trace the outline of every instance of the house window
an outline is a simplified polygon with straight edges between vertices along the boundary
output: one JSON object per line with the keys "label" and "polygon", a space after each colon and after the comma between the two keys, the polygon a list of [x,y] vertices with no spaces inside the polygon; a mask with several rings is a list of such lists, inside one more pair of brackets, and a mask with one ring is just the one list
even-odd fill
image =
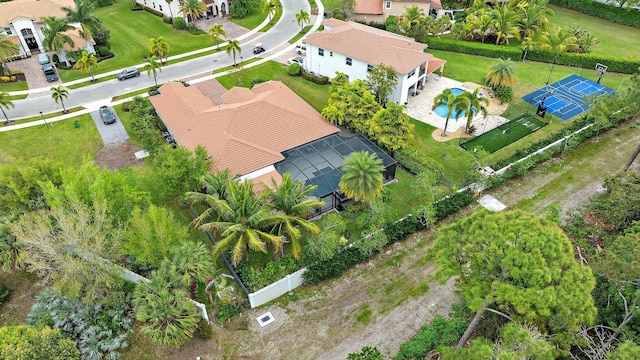
{"label": "house window", "polygon": [[351,66],[352,64],[352,58],[348,57],[346,57],[346,65]]}
{"label": "house window", "polygon": [[385,9],[390,9],[391,7],[392,1],[385,1]]}
{"label": "house window", "polygon": [[370,64],[368,64],[367,67],[367,72],[369,72],[373,70],[374,66]]}
{"label": "house window", "polygon": [[163,11],[162,5],[159,4],[158,7],[159,5],[159,10],[162,11]]}
{"label": "house window", "polygon": [[155,2],[153,2],[152,5],[155,10]]}
{"label": "house window", "polygon": [[323,48],[319,48],[318,51],[318,55],[320,56],[324,56],[324,50]]}
{"label": "house window", "polygon": [[415,75],[416,70],[414,69],[412,70],[408,73],[408,78],[410,78],[414,75]]}
{"label": "house window", "polygon": [[5,31],[7,35],[12,35],[12,33],[11,28],[7,27],[8,28],[4,28]]}
{"label": "house window", "polygon": [[145,0],[144,0],[144,4],[147,5],[147,1]]}
{"label": "house window", "polygon": [[330,52],[330,57],[334,56],[333,55],[333,53],[331,50]]}

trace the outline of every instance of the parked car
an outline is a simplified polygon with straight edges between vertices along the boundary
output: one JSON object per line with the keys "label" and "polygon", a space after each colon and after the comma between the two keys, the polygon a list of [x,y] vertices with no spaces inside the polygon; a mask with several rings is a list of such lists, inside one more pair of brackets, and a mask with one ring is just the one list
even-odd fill
{"label": "parked car", "polygon": [[140,71],[136,68],[127,68],[122,71],[122,72],[118,74],[117,79],[121,81],[127,79],[140,76]]}
{"label": "parked car", "polygon": [[301,57],[292,57],[294,58],[290,58],[287,60],[288,64],[298,63],[299,64],[302,66],[304,62],[304,59]]}
{"label": "parked car", "polygon": [[253,52],[254,54],[258,54],[264,52],[265,50],[262,43],[256,43],[254,47]]}
{"label": "parked car", "polygon": [[58,77],[56,72],[54,68],[51,64],[47,64],[42,66],[42,69],[47,81],[52,82],[58,80]]}
{"label": "parked car", "polygon": [[37,55],[37,57],[39,64],[43,65],[48,64],[50,63],[50,59],[47,53],[41,53]]}
{"label": "parked car", "polygon": [[305,44],[301,44],[296,46],[296,50],[297,54],[301,55],[306,54],[306,46]]}
{"label": "parked car", "polygon": [[111,124],[116,122],[116,119],[114,114],[112,110],[107,106],[101,106],[99,109],[99,113],[102,120],[104,124]]}

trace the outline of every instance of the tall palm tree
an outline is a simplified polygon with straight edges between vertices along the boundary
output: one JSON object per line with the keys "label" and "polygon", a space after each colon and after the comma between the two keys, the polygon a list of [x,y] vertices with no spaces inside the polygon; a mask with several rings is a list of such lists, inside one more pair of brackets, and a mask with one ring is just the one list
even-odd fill
{"label": "tall palm tree", "polygon": [[356,201],[365,202],[371,201],[378,197],[382,192],[383,186],[383,176],[382,172],[384,169],[382,162],[375,154],[371,154],[365,151],[351,153],[345,160],[346,165],[341,168],[344,173],[340,180],[339,185],[340,191],[348,197]]}
{"label": "tall palm tree", "polygon": [[6,68],[8,70],[6,63],[8,62],[6,61],[19,53],[19,49],[17,45],[8,39],[7,38],[8,36],[4,30],[5,29],[0,29],[0,75],[3,75]]}
{"label": "tall palm tree", "polygon": [[234,39],[228,41],[228,44],[226,48],[226,52],[228,55],[233,57],[234,65],[235,66],[237,66],[236,60],[236,56],[240,54],[241,54],[241,48],[238,40]]}
{"label": "tall palm tree", "polygon": [[517,9],[519,15],[519,19],[517,23],[523,36],[526,37],[532,38],[540,32],[546,30],[548,23],[548,18],[554,15],[553,10],[547,6],[547,0],[532,0],[527,2],[527,6],[518,6]]}
{"label": "tall palm tree", "polygon": [[143,71],[147,71],[147,74],[150,78],[152,73],[153,75],[156,88],[158,86],[157,79],[157,73],[158,71],[162,72],[162,64],[157,60],[157,56],[155,55],[151,55],[148,59],[148,61],[146,65],[143,69]]}
{"label": "tall palm tree", "polygon": [[195,20],[201,16],[206,10],[206,4],[200,0],[182,0],[179,5],[180,12],[185,16],[187,16],[192,24],[195,24]]}
{"label": "tall palm tree", "polygon": [[569,51],[577,50],[579,47],[576,43],[576,38],[570,28],[566,27],[558,27],[553,28],[550,32],[545,32],[539,36],[540,41],[539,44],[540,48],[544,50],[549,50],[557,54]]}
{"label": "tall palm tree", "polygon": [[10,121],[4,109],[15,108],[15,106],[11,100],[9,98],[9,94],[5,92],[0,92],[0,109],[2,112],[6,120],[5,125],[10,124]]}
{"label": "tall palm tree", "polygon": [[81,70],[82,73],[86,73],[89,72],[92,78],[92,81],[95,82],[95,78],[93,72],[93,68],[99,69],[98,61],[95,54],[86,51],[82,51],[81,59],[78,59],[74,67]]}
{"label": "tall palm tree", "polygon": [[462,113],[465,109],[469,108],[469,100],[465,97],[461,95],[454,95],[451,89],[445,89],[442,93],[438,95],[434,98],[434,102],[432,110],[435,110],[438,106],[445,105],[447,108],[447,115],[446,119],[445,126],[441,135],[442,137],[446,137],[446,131],[450,119],[453,115],[456,120],[460,117]]}
{"label": "tall palm tree", "polygon": [[403,15],[402,25],[405,30],[409,30],[420,24],[420,23],[425,16],[424,10],[416,5],[409,7],[404,6],[405,12]]}
{"label": "tall palm tree", "polygon": [[67,23],[79,23],[81,27],[81,35],[86,41],[85,46],[88,42],[92,35],[92,31],[93,27],[102,22],[99,18],[91,14],[95,6],[93,2],[89,0],[74,0],[76,8],[62,7],[62,9],[66,14],[66,19]]}
{"label": "tall palm tree", "polygon": [[[281,236],[270,233],[268,229],[272,229],[284,220],[283,216],[274,211],[267,202],[269,194],[265,191],[255,194],[253,190],[253,182],[249,180],[242,183],[231,181],[227,184],[226,196],[222,198],[208,197],[205,205],[210,208],[195,219],[194,224],[198,229],[210,231],[214,233],[217,239],[213,254],[214,260],[230,248],[234,249],[232,263],[236,264],[245,256],[248,263],[250,259],[250,250],[267,252],[267,242],[273,244],[277,252],[282,244]],[[186,196],[187,200],[193,204],[204,198],[190,191]]]}
{"label": "tall palm tree", "polygon": [[304,29],[304,24],[309,22],[310,20],[310,18],[309,13],[304,10],[300,10],[300,12],[295,15],[296,19],[298,25],[301,26],[301,31],[299,32],[303,33]]}
{"label": "tall palm tree", "polygon": [[208,30],[208,34],[213,41],[214,39],[219,52],[220,49],[219,42],[221,39],[221,37],[226,37],[226,32],[224,28],[223,24],[218,23],[214,23]]}
{"label": "tall palm tree", "polygon": [[272,20],[272,16],[275,15],[279,7],[277,0],[266,0],[263,5],[262,11],[262,15],[268,14],[269,16],[269,22],[270,24]]}
{"label": "tall palm tree", "polygon": [[[43,33],[44,38],[43,45],[46,51],[51,51],[57,54],[64,52],[64,45],[67,44],[72,47],[75,46],[74,42],[69,35],[65,34],[66,31],[74,29],[69,25],[65,19],[57,19],[53,16],[43,17],[42,20],[44,24]],[[68,60],[65,55],[65,61],[68,67],[70,65]]]}
{"label": "tall palm tree", "polygon": [[61,104],[63,108],[63,113],[67,113],[64,103],[64,98],[65,100],[68,96],[69,92],[61,85],[60,85],[56,87],[51,87],[52,95],[52,97],[56,103],[56,104],[60,101]]}
{"label": "tall palm tree", "polygon": [[187,292],[182,288],[175,288],[171,286],[175,283],[166,279],[172,275],[164,273],[172,269],[157,270],[152,273],[148,282],[141,282],[136,285],[132,301],[136,318],[143,323],[141,330],[155,344],[170,347],[178,347],[184,342],[191,338],[199,321],[199,317],[195,310],[195,305],[189,300]]}
{"label": "tall palm tree", "polygon": [[324,118],[325,119],[330,122],[337,125],[343,125],[345,120],[345,116],[343,112],[334,105],[330,105],[322,109],[321,113]]}
{"label": "tall palm tree", "polygon": [[494,89],[501,87],[512,87],[515,83],[516,79],[515,72],[515,65],[510,58],[506,59],[498,58],[496,63],[491,66],[485,78],[486,82],[490,86]]}
{"label": "tall palm tree", "polygon": [[519,15],[512,7],[507,4],[500,5],[496,5],[490,14],[493,20],[493,24],[496,36],[496,44],[504,43],[509,44],[509,40],[508,35],[512,35],[519,40],[520,36],[519,28],[517,26],[519,19]]}
{"label": "tall palm tree", "polygon": [[161,62],[163,62],[163,59],[169,51],[169,43],[165,40],[163,36],[159,36],[158,38],[150,38],[149,40],[150,44],[148,48],[150,54],[158,56]]}
{"label": "tall palm tree", "polygon": [[325,203],[312,196],[317,186],[305,186],[301,180],[293,180],[290,173],[286,173],[282,175],[282,181],[279,183],[272,178],[273,191],[270,199],[273,207],[287,215],[281,223],[277,224],[275,232],[286,237],[289,241],[294,258],[300,259],[301,251],[302,247],[300,242],[302,233],[300,229],[312,234],[317,234],[321,231],[317,225],[308,221],[303,218],[314,211],[314,209],[322,207]]}
{"label": "tall palm tree", "polygon": [[471,123],[473,119],[478,112],[482,113],[483,117],[486,117],[488,114],[487,107],[489,104],[489,99],[479,94],[481,88],[477,88],[472,92],[465,91],[460,95],[468,98],[468,107],[464,109],[466,114],[467,118],[465,129],[467,133],[471,133]]}

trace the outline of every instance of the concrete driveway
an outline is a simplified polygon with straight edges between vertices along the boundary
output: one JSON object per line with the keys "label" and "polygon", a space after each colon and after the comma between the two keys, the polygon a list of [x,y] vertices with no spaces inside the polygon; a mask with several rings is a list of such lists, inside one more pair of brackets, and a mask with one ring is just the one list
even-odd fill
{"label": "concrete driveway", "polygon": [[[46,78],[42,70],[42,65],[40,65],[37,59],[37,55],[31,56],[33,57],[10,62],[8,67],[12,70],[19,70],[25,74],[27,83],[30,89],[48,88],[60,85],[61,83],[60,79],[53,82],[47,82]],[[36,97],[48,95],[48,92],[40,92],[36,94],[30,94],[30,97]]]}
{"label": "concrete driveway", "polygon": [[98,110],[92,111],[91,115],[102,138],[104,145],[106,145],[125,142],[129,137],[126,130],[115,111],[112,107],[110,107],[114,114],[116,118],[116,122],[111,124],[106,125],[103,123]]}

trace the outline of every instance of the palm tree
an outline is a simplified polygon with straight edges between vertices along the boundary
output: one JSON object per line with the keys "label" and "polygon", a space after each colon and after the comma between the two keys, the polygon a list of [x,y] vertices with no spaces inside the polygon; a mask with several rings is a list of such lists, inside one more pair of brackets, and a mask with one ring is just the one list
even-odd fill
{"label": "palm tree", "polygon": [[7,38],[8,35],[5,33],[4,29],[0,29],[0,75],[4,75],[4,69],[8,69],[6,64],[7,60],[11,58],[19,53],[19,49],[17,45],[8,39]]}
{"label": "palm tree", "polygon": [[344,124],[345,117],[343,112],[340,110],[334,105],[331,105],[324,108],[323,109],[321,113],[324,118],[325,119],[333,124],[342,125]]}
{"label": "palm tree", "polygon": [[441,135],[442,137],[446,137],[446,130],[448,126],[448,123],[451,117],[454,116],[456,120],[460,117],[462,113],[465,109],[469,108],[469,100],[465,96],[453,94],[452,89],[445,89],[442,93],[438,95],[434,98],[434,102],[432,110],[435,110],[438,106],[445,105],[447,108],[447,115],[446,119],[445,126]]}
{"label": "palm tree", "polygon": [[91,37],[93,27],[102,22],[99,18],[91,14],[91,11],[94,10],[94,3],[89,0],[74,0],[76,8],[62,7],[62,9],[66,14],[66,19],[67,23],[79,23],[81,27],[81,35],[86,41],[86,45]]}
{"label": "palm tree", "polygon": [[490,86],[494,89],[501,87],[512,87],[515,83],[516,79],[515,72],[515,66],[513,62],[510,58],[506,59],[499,58],[495,64],[491,66],[485,78],[486,82]]}
{"label": "palm tree", "polygon": [[206,10],[206,5],[200,0],[183,0],[179,5],[180,12],[185,16],[189,18],[191,23],[195,23],[195,20],[203,14]]}
{"label": "palm tree", "polygon": [[92,78],[92,82],[96,82],[93,73],[93,68],[99,69],[98,61],[95,55],[86,51],[82,51],[82,55],[80,59],[78,59],[74,67],[81,70],[82,73],[90,73]]}
{"label": "palm tree", "polygon": [[365,151],[351,153],[345,160],[346,165],[341,168],[344,173],[340,180],[339,185],[340,191],[348,197],[356,201],[365,202],[371,201],[378,197],[382,192],[383,186],[383,176],[382,172],[384,169],[382,162],[375,154],[371,154]]}
{"label": "palm tree", "polygon": [[554,27],[552,31],[543,33],[539,37],[540,41],[539,45],[542,50],[549,50],[557,54],[568,51],[577,50],[579,46],[576,43],[576,38],[570,28],[566,27]]}
{"label": "palm tree", "polygon": [[403,15],[402,25],[405,30],[409,30],[420,23],[425,16],[424,10],[416,5],[409,7],[404,6],[405,12]]}
{"label": "palm tree", "polygon": [[496,36],[496,44],[504,43],[509,44],[508,35],[513,35],[516,39],[520,40],[520,33],[516,24],[519,20],[519,15],[514,9],[507,4],[503,4],[501,5],[496,5],[490,14],[493,20],[493,24]]}
{"label": "palm tree", "polygon": [[[253,182],[249,180],[242,183],[229,181],[226,190],[226,196],[219,199],[213,196],[206,197],[208,209],[195,219],[193,223],[200,230],[213,232],[217,238],[217,242],[214,248],[213,256],[214,260],[230,248],[233,248],[233,265],[237,264],[245,255],[248,263],[250,250],[267,252],[267,242],[272,243],[277,252],[282,244],[281,236],[269,233],[267,229],[272,229],[284,220],[284,216],[275,212],[267,202],[269,194],[265,191],[255,194],[253,190]],[[189,203],[195,204],[204,198],[193,191],[185,194]]]}
{"label": "palm tree", "polygon": [[195,310],[195,306],[188,297],[187,292],[182,288],[172,288],[173,281],[167,281],[166,277],[172,275],[164,273],[172,269],[155,270],[150,277],[149,282],[139,282],[134,290],[133,303],[136,319],[144,323],[141,331],[150,338],[151,342],[158,345],[177,348],[184,342],[191,338],[199,321],[199,317]]}
{"label": "palm tree", "polygon": [[242,54],[241,53],[241,48],[238,40],[234,39],[228,41],[228,44],[226,48],[226,52],[228,55],[233,57],[234,65],[235,66],[237,66],[236,59],[236,55]]}
{"label": "palm tree", "polygon": [[63,108],[63,113],[67,113],[64,103],[64,98],[65,100],[68,96],[69,92],[63,87],[60,85],[56,87],[51,87],[52,95],[52,97],[56,103],[56,104],[60,101],[61,104]]}
{"label": "palm tree", "polygon": [[2,112],[6,120],[5,125],[10,124],[10,121],[4,109],[15,108],[15,106],[11,100],[9,98],[9,94],[5,92],[0,92],[0,109]]}
{"label": "palm tree", "polygon": [[169,51],[169,45],[167,41],[166,41],[162,35],[157,38],[150,38],[149,40],[150,44],[148,50],[151,55],[157,55],[162,63],[164,57]]}
{"label": "palm tree", "polygon": [[523,52],[522,61],[524,62],[529,51],[534,50],[537,44],[531,37],[526,37],[522,40],[521,44],[521,48]]}
{"label": "palm tree", "polygon": [[284,173],[280,184],[272,178],[272,185],[274,190],[271,194],[271,202],[273,207],[287,215],[284,221],[278,224],[275,232],[281,235],[286,236],[290,243],[293,257],[300,260],[301,251],[302,247],[300,241],[302,232],[298,229],[301,228],[311,234],[317,234],[321,231],[317,225],[308,221],[303,218],[314,211],[314,209],[322,207],[325,203],[312,196],[317,186],[305,186],[301,180],[292,180],[290,173]]}
{"label": "palm tree", "polygon": [[466,131],[469,135],[471,132],[471,123],[473,119],[478,112],[482,113],[483,117],[486,117],[488,114],[487,107],[489,104],[489,99],[479,94],[481,88],[477,88],[472,92],[465,91],[460,95],[468,98],[468,107],[464,109],[467,117],[467,120],[465,128]]}
{"label": "palm tree", "polygon": [[528,2],[527,6],[518,6],[519,19],[517,23],[523,36],[526,37],[532,38],[539,32],[546,30],[548,23],[548,17],[553,16],[554,14],[553,10],[547,6],[547,0],[532,0]]}
{"label": "palm tree", "polygon": [[[44,38],[43,45],[46,51],[51,51],[57,54],[64,52],[64,45],[67,44],[72,47],[75,45],[74,42],[69,35],[65,34],[66,31],[74,29],[63,19],[57,19],[53,16],[43,17],[42,20],[44,24],[43,33]],[[65,55],[65,61],[68,67],[70,65],[68,60]]]}
{"label": "palm tree", "polygon": [[226,32],[225,32],[223,24],[218,23],[214,23],[208,30],[208,34],[212,40],[215,40],[219,52],[220,49],[219,42],[221,39],[221,37],[226,37]]}
{"label": "palm tree", "polygon": [[272,19],[272,15],[275,15],[279,7],[277,0],[266,0],[263,5],[262,11],[262,15],[268,14],[269,16],[269,23],[271,23]]}
{"label": "palm tree", "polygon": [[298,25],[301,26],[301,31],[299,32],[303,33],[304,29],[304,24],[309,22],[310,20],[309,13],[304,10],[300,10],[300,12],[295,15],[296,19]]}
{"label": "palm tree", "polygon": [[191,290],[192,297],[197,300],[197,282],[203,283],[210,277],[215,274],[215,270],[211,255],[210,249],[202,242],[184,241],[170,249],[169,260],[175,268],[180,285]]}
{"label": "palm tree", "polygon": [[147,74],[150,78],[152,73],[153,75],[156,88],[158,86],[157,79],[157,73],[158,71],[162,72],[162,64],[158,61],[157,60],[157,55],[153,55],[148,58],[148,61],[146,65],[143,69],[143,71],[147,71]]}

